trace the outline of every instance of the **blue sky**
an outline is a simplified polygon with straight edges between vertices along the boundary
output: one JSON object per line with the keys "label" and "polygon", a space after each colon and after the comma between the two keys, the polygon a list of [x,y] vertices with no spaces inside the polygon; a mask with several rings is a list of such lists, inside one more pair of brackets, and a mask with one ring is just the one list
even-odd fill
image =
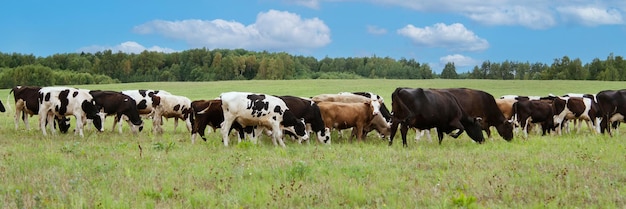
{"label": "blue sky", "polygon": [[414,59],[421,63],[429,63],[435,72],[440,72],[446,62],[454,62],[458,72],[466,71],[486,60],[498,62],[511,61],[552,63],[554,59],[563,57],[580,58],[585,64],[596,58],[605,59],[611,53],[626,57],[626,0],[449,0],[443,1],[421,0],[250,0],[208,1],[117,0],[103,1],[43,1],[21,0],[4,2],[0,10],[0,52],[7,53],[13,52],[46,56],[58,53],[93,52],[108,49],[130,53],[139,53],[144,50],[171,52],[203,47],[210,49],[221,48],[241,48],[256,51],[286,52],[297,55],[313,56],[319,59],[326,57],[357,57],[372,56]]}

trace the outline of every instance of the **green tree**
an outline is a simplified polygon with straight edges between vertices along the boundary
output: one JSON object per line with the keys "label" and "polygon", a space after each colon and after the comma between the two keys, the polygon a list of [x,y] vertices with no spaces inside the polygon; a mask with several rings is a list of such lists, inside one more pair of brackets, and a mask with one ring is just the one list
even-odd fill
{"label": "green tree", "polygon": [[453,62],[448,62],[443,69],[440,77],[443,79],[458,79],[458,74],[457,74],[455,66]]}

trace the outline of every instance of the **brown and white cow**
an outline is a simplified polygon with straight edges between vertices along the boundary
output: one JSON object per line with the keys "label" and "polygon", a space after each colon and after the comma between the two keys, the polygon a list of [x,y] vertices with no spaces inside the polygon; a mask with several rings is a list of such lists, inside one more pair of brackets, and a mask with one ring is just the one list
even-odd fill
{"label": "brown and white cow", "polygon": [[[140,117],[136,102],[131,97],[120,92],[112,91],[104,91],[96,90],[88,92],[92,95],[97,106],[101,107],[101,118],[103,125],[106,116],[111,115],[115,115],[115,119],[114,121],[112,130],[115,130],[116,124],[120,120],[122,116],[126,116],[129,120],[128,122],[134,134],[143,129],[143,122]],[[121,125],[119,131],[121,134],[122,132]],[[132,127],[139,127],[138,130]]]}
{"label": "brown and white cow", "polygon": [[[588,127],[592,133],[599,133],[600,131],[598,124],[600,120],[596,118],[602,114],[599,114],[599,109],[595,101],[589,98],[583,97],[550,97],[554,99],[553,100],[553,104],[555,111],[555,124],[558,124],[557,131],[560,135],[562,133],[562,129],[568,121],[575,121],[580,120],[585,121]],[[579,126],[577,132],[580,128]]]}
{"label": "brown and white cow", "polygon": [[[353,128],[358,140],[362,141],[364,137],[363,130],[366,127],[370,124],[375,115],[372,114],[374,107],[372,104],[373,102],[369,100],[359,103],[331,102],[318,102],[317,104],[319,107],[326,127],[330,129],[334,128],[338,130]],[[350,140],[353,139],[351,135]]]}
{"label": "brown and white cow", "polygon": [[[196,100],[191,103],[192,108],[192,112],[190,115],[190,120],[192,124],[191,139],[193,144],[195,143],[195,139],[199,134],[203,140],[206,141],[205,132],[207,126],[211,126],[214,131],[221,127],[221,125],[224,120],[223,112],[222,107],[222,103],[220,99],[215,99],[211,100]],[[240,140],[245,138],[246,130],[238,123],[233,123],[230,130],[234,129],[237,130]],[[251,127],[247,132],[252,130]]]}
{"label": "brown and white cow", "polygon": [[[398,127],[400,127],[403,142],[403,146],[407,146],[406,135],[409,128],[428,129],[437,128],[439,144],[441,144],[444,132],[455,138],[465,131],[473,140],[479,143],[484,143],[484,137],[482,134],[482,126],[479,118],[473,117],[466,113],[458,101],[456,97],[449,92],[418,88],[397,88],[392,94],[392,116],[391,135],[389,141],[389,145],[391,146]],[[451,132],[458,130],[455,134]]]}
{"label": "brown and white cow", "polygon": [[332,102],[355,103],[363,103],[369,101],[376,101],[370,104],[374,107],[371,114],[375,115],[379,114],[382,101],[378,100],[374,100],[370,98],[364,97],[359,95],[349,94],[322,94],[312,97],[313,101],[317,103],[324,102]]}
{"label": "brown and white cow", "polygon": [[293,126],[296,134],[301,137],[308,138],[304,122],[295,117],[283,100],[277,97],[265,94],[242,92],[226,92],[219,95],[222,102],[222,107],[224,118],[221,129],[224,146],[229,146],[229,133],[232,125],[235,121],[243,126],[255,126],[262,127],[271,131],[272,138],[274,145],[280,145],[285,147],[283,139],[283,127]]}
{"label": "brown and white cow", "polygon": [[[30,127],[28,118],[39,113],[39,102],[38,100],[40,87],[32,86],[17,86],[11,89],[10,93],[13,93],[15,104],[15,113],[14,117],[15,127],[16,131],[19,128],[20,118],[24,123],[27,130],[30,130]],[[69,130],[70,126],[69,118],[65,117],[59,118],[55,117],[55,125],[59,125],[60,132],[65,134]]]}
{"label": "brown and white cow", "polygon": [[[379,107],[380,114],[376,116],[372,121],[369,126],[364,129],[365,133],[366,134],[373,130],[375,130],[379,133],[382,138],[388,137],[390,133],[391,114],[384,102],[384,98],[380,96],[371,92],[343,92],[339,95],[345,95],[350,94],[362,96],[367,98],[375,102],[378,101],[380,104],[380,109]],[[352,135],[355,135],[354,131]]]}
{"label": "brown and white cow", "polygon": [[[98,131],[102,131],[102,124],[100,116],[98,114],[100,109],[96,105],[91,94],[89,94],[89,90],[64,87],[44,87],[39,90],[39,109],[38,114],[40,117],[40,128],[44,136],[47,135],[46,128],[46,124],[53,123],[54,117],[63,117],[73,115],[76,119],[76,128],[80,136],[84,137],[83,129],[87,119],[92,119],[94,125]],[[51,127],[51,132],[55,134],[55,129]]]}
{"label": "brown and white cow", "polygon": [[[325,144],[329,144],[331,139],[330,129],[326,128],[322,117],[320,108],[316,103],[309,99],[302,98],[293,96],[277,96],[283,100],[289,109],[294,115],[297,118],[303,119],[306,124],[310,127],[310,131],[316,133],[318,141]],[[301,142],[301,140],[298,141]]]}
{"label": "brown and white cow", "polygon": [[163,124],[162,119],[165,118],[174,118],[174,130],[175,132],[178,125],[178,118],[184,121],[189,132],[191,132],[192,126],[190,118],[190,114],[192,113],[191,104],[191,100],[187,97],[175,95],[154,95],[152,98],[152,108],[154,109],[153,118],[153,131],[156,133],[163,133],[162,124]]}

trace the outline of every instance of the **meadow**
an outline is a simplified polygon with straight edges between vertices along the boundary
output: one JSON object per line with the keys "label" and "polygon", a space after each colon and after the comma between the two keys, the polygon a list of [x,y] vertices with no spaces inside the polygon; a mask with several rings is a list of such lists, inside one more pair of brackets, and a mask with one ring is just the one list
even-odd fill
{"label": "meadow", "polygon": [[[208,141],[190,142],[190,135],[182,124],[174,131],[173,120],[165,121],[165,134],[153,135],[149,119],[143,132],[133,136],[125,123],[123,134],[111,130],[112,118],[108,118],[104,133],[97,133],[91,128],[83,139],[70,133],[44,137],[36,127],[38,116],[30,118],[31,130],[25,130],[23,124],[15,131],[12,109],[8,107],[0,117],[0,208],[624,208],[626,204],[626,146],[622,134],[613,137],[591,133],[584,127],[578,134],[574,131],[561,135],[541,136],[533,133],[525,140],[519,132],[511,142],[506,142],[497,133],[483,144],[476,144],[464,134],[457,139],[446,136],[440,146],[436,139],[413,141],[414,132],[410,131],[407,148],[403,147],[398,134],[392,146],[371,133],[364,142],[350,142],[333,134],[332,145],[323,145],[314,140],[301,144],[288,139],[286,148],[275,147],[267,136],[256,145],[246,141],[225,148],[218,133],[208,133]],[[626,82],[568,81],[426,80],[377,80],[316,80],[141,83],[75,86],[95,90],[161,89],[196,100],[214,98],[227,91],[244,91],[308,97],[318,94],[348,91],[369,91],[382,95],[390,108],[390,95],[396,87],[413,87],[436,88],[465,87],[487,91],[496,97],[507,94],[536,95],[575,93],[596,93],[601,90],[625,88]],[[9,89],[1,89],[0,98],[4,104],[13,106],[12,98],[7,101]]]}

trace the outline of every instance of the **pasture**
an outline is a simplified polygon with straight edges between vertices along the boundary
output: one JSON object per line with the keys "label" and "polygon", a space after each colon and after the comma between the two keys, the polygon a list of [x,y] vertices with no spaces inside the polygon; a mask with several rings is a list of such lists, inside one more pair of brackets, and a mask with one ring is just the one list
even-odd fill
{"label": "pasture", "polygon": [[[580,133],[568,133],[561,136],[542,136],[535,134],[524,140],[519,132],[511,142],[505,142],[494,130],[494,138],[481,145],[475,143],[464,134],[456,140],[446,135],[441,146],[436,139],[413,141],[414,132],[409,131],[408,148],[402,147],[398,131],[392,147],[371,133],[364,142],[352,142],[333,134],[332,145],[322,145],[314,140],[302,145],[286,139],[287,148],[274,147],[269,137],[263,137],[258,145],[245,142],[224,147],[218,132],[207,134],[209,140],[191,144],[190,135],[182,124],[174,132],[172,120],[165,121],[163,136],[150,133],[151,121],[147,120],[144,131],[132,136],[126,123],[123,134],[111,131],[112,117],[108,117],[104,133],[94,133],[93,126],[83,139],[73,134],[61,134],[45,137],[36,128],[38,116],[30,118],[32,130],[14,129],[12,98],[7,102],[8,89],[2,89],[0,98],[8,110],[0,116],[0,208],[457,208],[624,208],[626,203],[626,147],[624,131],[615,137],[590,133],[584,126]],[[387,104],[391,108],[390,95],[396,87],[413,87],[436,88],[465,87],[487,91],[496,97],[507,94],[534,95],[577,93],[596,93],[601,90],[625,88],[626,82],[571,81],[419,80],[379,80],[317,80],[138,83],[107,85],[74,86],[94,90],[163,89],[173,94],[186,96],[193,100],[214,98],[227,91],[244,91],[308,97],[318,94],[348,91],[371,91],[384,97]],[[73,117],[71,131],[76,127]]]}

